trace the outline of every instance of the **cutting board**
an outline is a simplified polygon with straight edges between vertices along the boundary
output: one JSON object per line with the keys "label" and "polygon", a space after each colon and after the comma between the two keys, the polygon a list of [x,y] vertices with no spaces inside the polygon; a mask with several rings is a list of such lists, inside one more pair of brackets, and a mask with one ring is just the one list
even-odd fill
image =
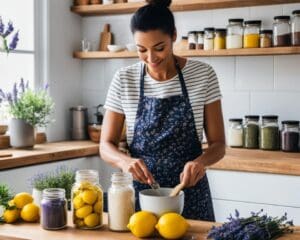
{"label": "cutting board", "polygon": [[100,36],[99,51],[107,51],[108,49],[107,50],[107,45],[112,44],[112,33],[110,31],[110,26],[109,24],[105,24],[104,27],[103,32],[101,32]]}
{"label": "cutting board", "polygon": [[12,157],[12,154],[10,153],[0,153],[0,158],[7,157]]}
{"label": "cutting board", "polygon": [[0,240],[27,240],[29,239],[21,238],[13,237],[2,235],[0,235]]}

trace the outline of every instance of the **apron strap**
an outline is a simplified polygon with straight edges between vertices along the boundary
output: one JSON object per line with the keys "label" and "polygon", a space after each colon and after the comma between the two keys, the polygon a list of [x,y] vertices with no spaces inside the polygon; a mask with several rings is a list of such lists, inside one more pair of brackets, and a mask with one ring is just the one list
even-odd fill
{"label": "apron strap", "polygon": [[141,101],[144,96],[144,81],[145,73],[146,65],[143,63],[141,63],[140,79],[140,99]]}

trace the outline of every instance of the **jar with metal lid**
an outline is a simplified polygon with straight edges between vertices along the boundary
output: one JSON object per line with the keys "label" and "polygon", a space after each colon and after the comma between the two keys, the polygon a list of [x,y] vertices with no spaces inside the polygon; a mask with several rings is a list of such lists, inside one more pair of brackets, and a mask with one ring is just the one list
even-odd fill
{"label": "jar with metal lid", "polygon": [[282,121],[281,141],[281,150],[287,152],[299,152],[299,143],[300,145],[299,138],[300,134],[299,121]]}
{"label": "jar with metal lid", "polygon": [[229,24],[227,25],[226,44],[226,48],[229,49],[235,49],[242,48],[243,46],[243,19],[229,19]]}
{"label": "jar with metal lid", "polygon": [[292,45],[295,46],[300,46],[300,10],[295,10],[292,12],[293,16],[291,22],[292,40]]}
{"label": "jar with metal lid", "polygon": [[197,34],[197,49],[203,49],[204,47],[204,31],[198,31]]}
{"label": "jar with metal lid", "polygon": [[215,28],[214,41],[214,50],[225,49],[226,47],[226,32],[227,30],[223,28],[217,28],[216,30]]}
{"label": "jar with metal lid", "polygon": [[187,50],[188,48],[188,37],[186,36],[182,36],[180,42],[176,45],[176,49],[179,50]]}
{"label": "jar with metal lid", "polygon": [[290,20],[290,16],[275,16],[274,19],[275,20],[273,24],[273,46],[275,47],[290,46],[291,44],[291,33]]}
{"label": "jar with metal lid", "polygon": [[272,115],[265,115],[267,116],[262,116],[262,123],[260,129],[260,149],[267,150],[278,150],[279,148],[279,143],[280,139],[279,132],[278,120],[278,116]]}
{"label": "jar with metal lid", "polygon": [[56,230],[64,228],[67,226],[67,202],[65,196],[65,189],[57,188],[47,188],[49,189],[44,189],[42,193],[41,210],[41,227],[47,230]]}
{"label": "jar with metal lid", "polygon": [[214,30],[216,29],[212,28],[205,28],[204,31],[204,50],[213,50],[214,48]]}
{"label": "jar with metal lid", "polygon": [[261,25],[261,21],[259,20],[253,20],[249,21],[245,21],[244,34],[243,43],[243,47],[246,48],[258,48],[259,46],[259,37]]}
{"label": "jar with metal lid", "polygon": [[267,48],[272,47],[272,39],[273,31],[271,30],[261,30],[260,33],[260,47],[263,48]]}
{"label": "jar with metal lid", "polygon": [[243,126],[243,146],[244,148],[253,149],[258,149],[259,147],[259,116],[257,115],[246,115],[245,118],[245,123]]}
{"label": "jar with metal lid", "polygon": [[115,231],[128,231],[127,225],[128,225],[130,217],[134,214],[135,210],[135,192],[132,183],[133,179],[130,173],[117,172],[112,174],[111,179],[111,185],[108,191],[108,225],[110,230]]}
{"label": "jar with metal lid", "polygon": [[195,49],[196,49],[197,41],[197,32],[195,31],[189,31],[188,34],[188,45],[190,50]]}
{"label": "jar with metal lid", "polygon": [[229,119],[228,139],[228,146],[233,147],[243,147],[243,127],[242,122],[243,120],[239,118],[231,118],[233,119]]}
{"label": "jar with metal lid", "polygon": [[74,225],[78,228],[85,229],[95,229],[101,227],[103,223],[103,193],[101,185],[99,183],[99,175],[97,170],[77,170],[75,177],[75,182],[72,188],[72,192],[71,196],[72,202],[72,209],[73,221]]}

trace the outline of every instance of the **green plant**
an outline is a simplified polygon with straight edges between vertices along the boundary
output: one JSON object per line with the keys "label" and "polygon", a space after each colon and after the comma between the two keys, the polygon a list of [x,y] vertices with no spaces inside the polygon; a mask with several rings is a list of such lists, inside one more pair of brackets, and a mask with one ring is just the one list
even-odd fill
{"label": "green plant", "polygon": [[9,188],[6,184],[2,184],[0,183],[0,215],[0,222],[1,224],[4,220],[2,215],[6,208],[7,209],[9,207],[7,202],[13,198],[13,194]]}

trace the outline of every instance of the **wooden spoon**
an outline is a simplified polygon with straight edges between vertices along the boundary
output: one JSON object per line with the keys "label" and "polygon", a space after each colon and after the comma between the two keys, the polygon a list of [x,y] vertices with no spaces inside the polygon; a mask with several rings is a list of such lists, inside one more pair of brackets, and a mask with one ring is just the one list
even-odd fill
{"label": "wooden spoon", "polygon": [[178,195],[179,192],[184,188],[184,184],[182,183],[179,184],[174,187],[169,195],[170,197],[174,197],[174,196]]}

